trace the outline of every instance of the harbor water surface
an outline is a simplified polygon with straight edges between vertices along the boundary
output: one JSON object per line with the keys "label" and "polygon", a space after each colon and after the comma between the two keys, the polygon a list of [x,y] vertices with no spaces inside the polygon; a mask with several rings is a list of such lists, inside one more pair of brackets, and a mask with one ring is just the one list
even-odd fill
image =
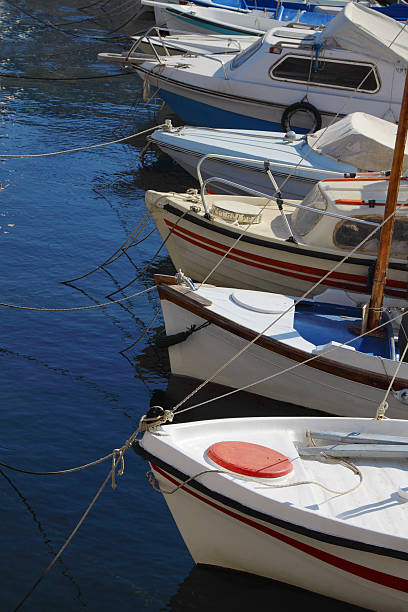
{"label": "harbor water surface", "polygon": [[[91,2],[38,0],[0,1],[1,96],[0,215],[1,338],[0,343],[1,463],[36,472],[63,470],[91,462],[122,446],[152,402],[169,406],[193,388],[195,383],[170,377],[167,353],[154,345],[163,324],[161,314],[137,344],[127,350],[145,330],[160,306],[155,290],[133,295],[154,286],[154,272],[173,273],[173,268],[164,248],[147,268],[148,263],[162,243],[151,221],[142,231],[139,244],[108,265],[99,268],[123,243],[145,216],[144,189],[183,190],[195,182],[167,158],[149,151],[140,159],[146,137],[107,146],[51,156],[37,155],[114,141],[159,124],[163,119],[159,101],[142,102],[142,86],[136,76],[119,71],[117,66],[96,61],[99,52],[118,52],[130,45],[126,36],[108,32],[109,15],[120,2],[103,2],[105,19],[102,28],[95,1],[93,14],[79,9]],[[20,609],[29,611],[97,611],[168,610],[187,611],[269,609],[290,610],[299,605],[316,610],[353,610],[350,606],[263,579],[205,568],[196,569],[161,496],[152,489],[145,476],[148,466],[131,451],[125,457],[125,474],[117,479],[117,488],[106,487],[69,547]],[[1,577],[0,611],[15,610],[70,534],[110,470],[110,463],[104,463],[74,474],[35,476],[0,468]],[[236,414],[243,403],[267,414],[280,414],[284,408],[239,394],[225,406],[225,414]],[[201,411],[196,418],[214,417],[214,412]],[[135,295],[118,303],[111,301]],[[117,291],[135,279],[124,291]]]}

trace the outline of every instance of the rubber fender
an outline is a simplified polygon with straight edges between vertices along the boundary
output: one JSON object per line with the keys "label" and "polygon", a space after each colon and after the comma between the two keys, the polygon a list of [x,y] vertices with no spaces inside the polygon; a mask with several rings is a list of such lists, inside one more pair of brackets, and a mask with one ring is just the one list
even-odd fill
{"label": "rubber fender", "polygon": [[322,124],[322,120],[321,115],[317,108],[310,104],[306,102],[300,102],[291,105],[286,108],[282,115],[281,122],[282,128],[285,133],[294,130],[291,126],[291,118],[294,114],[300,110],[308,113],[312,115],[314,121],[313,126],[310,131],[310,133],[317,131],[321,128]]}

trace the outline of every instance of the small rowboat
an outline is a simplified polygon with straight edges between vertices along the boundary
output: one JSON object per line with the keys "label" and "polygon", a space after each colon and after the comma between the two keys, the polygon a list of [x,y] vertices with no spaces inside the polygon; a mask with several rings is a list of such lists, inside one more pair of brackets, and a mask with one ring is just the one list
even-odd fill
{"label": "small rowboat", "polygon": [[[146,433],[134,449],[152,466],[151,482],[160,488],[189,551],[196,563],[233,569],[274,579],[372,610],[392,612],[405,612],[408,607],[408,527],[406,516],[408,505],[408,421],[342,418],[266,417],[214,420],[161,426]],[[337,445],[350,447],[347,463],[331,458],[324,435],[333,431],[340,437]],[[384,436],[389,440],[395,438],[402,448],[401,456],[384,458],[379,451],[389,445],[382,440]],[[359,442],[355,434],[370,436],[375,441],[370,452],[359,457]],[[321,455],[310,456],[304,452],[314,443]]]}

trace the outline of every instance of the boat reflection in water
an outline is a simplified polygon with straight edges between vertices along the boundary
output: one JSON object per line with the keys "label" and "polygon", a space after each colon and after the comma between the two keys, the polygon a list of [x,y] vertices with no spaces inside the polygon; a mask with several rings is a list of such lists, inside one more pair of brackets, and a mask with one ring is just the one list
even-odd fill
{"label": "boat reflection in water", "polygon": [[215,612],[233,610],[237,612],[253,609],[262,610],[275,609],[284,611],[295,610],[299,605],[299,609],[311,609],[315,612],[352,612],[364,609],[334,600],[281,583],[249,574],[202,565],[198,565],[193,567],[190,573],[180,585],[176,593],[172,596],[164,610],[174,612],[207,612],[211,609]]}
{"label": "boat reflection in water", "polygon": [[[230,395],[183,412],[185,408],[191,407],[220,396],[231,391],[228,387],[211,382],[198,392],[180,408],[180,412],[176,413],[173,422],[178,423],[223,418],[229,418],[251,416],[300,416],[326,416],[322,412],[304,408],[296,405],[282,402],[250,393],[246,391],[239,391]],[[153,393],[150,402],[151,406],[159,405],[165,409],[171,409],[201,384],[199,380],[186,376],[169,374],[167,390],[156,389]]]}

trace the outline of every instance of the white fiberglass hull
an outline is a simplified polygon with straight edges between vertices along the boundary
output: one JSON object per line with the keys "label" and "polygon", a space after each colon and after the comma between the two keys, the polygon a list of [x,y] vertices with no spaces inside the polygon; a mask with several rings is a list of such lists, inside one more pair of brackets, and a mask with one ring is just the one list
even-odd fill
{"label": "white fiberglass hull", "polygon": [[[208,157],[200,166],[200,172],[203,179],[218,177],[269,194],[274,187],[265,171],[264,163],[269,163],[271,172],[285,198],[302,199],[309,192],[316,182],[326,178],[342,178],[345,173],[355,173],[359,170],[353,166],[316,153],[299,137],[292,142],[288,142],[283,133],[249,131],[219,130],[186,126],[169,130],[156,130],[148,139],[178,163],[193,176],[197,177],[197,166],[205,155],[218,155],[225,158]],[[207,188],[214,190],[216,184],[218,193],[242,193],[242,190],[224,184],[211,182]]]}
{"label": "white fiberglass hull", "polygon": [[[405,484],[404,459],[391,464],[385,460],[353,460],[363,475],[361,485],[356,487],[356,473],[337,463],[305,459],[298,449],[306,440],[306,431],[341,432],[348,437],[352,431],[377,436],[406,436],[406,422],[390,420],[382,423],[375,420],[291,417],[259,418],[213,420],[165,426],[145,435],[135,450],[149,461],[162,492],[183,538],[195,562],[242,571],[281,581],[371,610],[394,612],[404,612],[408,606],[406,531],[404,518],[406,502],[397,490]],[[220,441],[263,445],[282,453],[291,460],[294,469],[291,475],[261,483],[258,478],[240,477],[233,470],[216,472],[222,466],[209,462],[207,453],[210,446]],[[319,488],[319,483],[343,493],[338,494]],[[174,489],[185,482],[182,488]]]}
{"label": "white fiberglass hull", "polygon": [[[228,91],[222,92],[223,82],[217,91],[212,91],[206,88],[211,84],[205,78],[201,79],[205,87],[190,86],[187,80],[187,71],[183,76],[183,80],[168,79],[164,69],[152,70],[147,62],[134,68],[136,72],[142,80],[146,79],[153,89],[157,90],[161,98],[187,123],[194,125],[206,125],[217,128],[228,128],[266,130],[272,130],[276,131],[282,129],[281,124],[282,116],[287,107],[299,101],[299,91],[286,91],[287,102],[269,102],[262,91],[255,93],[256,97],[250,98],[239,93],[231,92],[232,88],[228,85]],[[344,115],[319,109],[322,127],[326,127],[332,123],[334,119]],[[361,106],[357,103],[349,111],[353,112],[361,110]],[[369,112],[375,115],[375,102]]]}
{"label": "white fiberglass hull", "polygon": [[[214,159],[207,160],[201,176],[205,180],[210,178],[217,177],[231,181],[251,189],[269,192],[273,189],[270,179],[262,169],[248,165]],[[273,175],[279,187],[285,181],[284,188],[285,198],[301,199],[308,193],[315,183],[321,178],[316,170],[316,179],[274,172]],[[197,165],[202,157],[189,151],[182,151],[160,144],[160,149],[172,158],[191,175],[197,177]],[[219,193],[244,193],[240,189],[212,181],[208,185],[209,190],[215,190]]]}

